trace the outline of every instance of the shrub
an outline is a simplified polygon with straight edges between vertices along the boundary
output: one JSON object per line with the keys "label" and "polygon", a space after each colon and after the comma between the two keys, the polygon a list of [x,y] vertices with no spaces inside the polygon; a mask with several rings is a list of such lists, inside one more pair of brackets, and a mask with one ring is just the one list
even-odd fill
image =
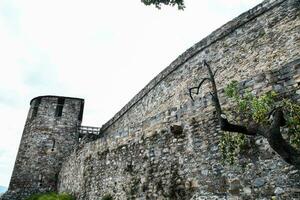
{"label": "shrub", "polygon": [[70,195],[65,193],[59,194],[53,193],[55,192],[49,192],[51,193],[37,194],[32,195],[25,200],[75,200],[75,198]]}

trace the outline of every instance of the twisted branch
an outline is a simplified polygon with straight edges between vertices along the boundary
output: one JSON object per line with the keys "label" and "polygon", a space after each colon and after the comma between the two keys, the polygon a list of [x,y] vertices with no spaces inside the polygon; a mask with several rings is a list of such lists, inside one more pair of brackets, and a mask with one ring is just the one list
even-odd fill
{"label": "twisted branch", "polygon": [[213,103],[215,108],[217,117],[221,130],[231,132],[235,132],[253,136],[260,135],[266,138],[268,142],[272,149],[280,155],[283,160],[299,169],[300,169],[300,152],[283,139],[280,128],[286,124],[286,120],[285,120],[282,107],[276,108],[270,112],[270,115],[273,116],[273,120],[270,126],[268,127],[255,123],[253,124],[248,124],[248,126],[238,125],[230,123],[224,116],[219,100],[218,93],[215,80],[216,71],[213,73],[209,64],[204,60],[203,63],[207,68],[209,77],[203,79],[198,86],[199,87],[194,87],[189,89],[191,99],[194,101],[191,90],[196,89],[198,91],[194,94],[198,94],[203,83],[207,80],[211,81],[212,90],[211,94]]}

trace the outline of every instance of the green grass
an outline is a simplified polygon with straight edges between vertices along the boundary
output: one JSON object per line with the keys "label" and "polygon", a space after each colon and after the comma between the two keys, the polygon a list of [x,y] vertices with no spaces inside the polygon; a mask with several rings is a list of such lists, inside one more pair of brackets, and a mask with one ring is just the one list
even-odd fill
{"label": "green grass", "polygon": [[75,200],[75,198],[70,195],[65,193],[59,194],[57,194],[53,192],[49,193],[39,194],[36,194],[32,195],[26,199],[24,200]]}

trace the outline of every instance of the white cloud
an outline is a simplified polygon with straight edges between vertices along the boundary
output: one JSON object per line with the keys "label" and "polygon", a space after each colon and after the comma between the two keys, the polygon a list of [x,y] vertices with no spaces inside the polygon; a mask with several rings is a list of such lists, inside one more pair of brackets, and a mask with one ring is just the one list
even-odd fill
{"label": "white cloud", "polygon": [[0,185],[8,186],[8,185],[12,171],[18,148],[22,133],[23,129],[24,121],[27,115],[27,109],[24,104],[24,108],[18,107],[10,107],[6,105],[1,104],[1,100],[0,99],[1,121],[2,126],[1,131],[0,154]]}

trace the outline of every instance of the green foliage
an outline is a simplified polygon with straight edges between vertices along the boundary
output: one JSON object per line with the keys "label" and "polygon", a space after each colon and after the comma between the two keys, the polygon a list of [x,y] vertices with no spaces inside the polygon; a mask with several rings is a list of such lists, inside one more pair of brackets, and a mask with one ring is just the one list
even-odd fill
{"label": "green foliage", "polygon": [[236,81],[232,81],[231,83],[227,85],[227,86],[224,90],[226,96],[234,100],[235,104],[236,102],[235,108],[240,115],[245,118],[249,118],[249,113],[251,113],[252,112],[249,105],[251,105],[251,103],[250,103],[253,99],[253,95],[249,92],[251,91],[246,91],[245,94],[241,95],[240,95],[238,87],[238,82]]}
{"label": "green foliage", "polygon": [[101,200],[113,200],[113,198],[111,194],[107,194],[103,196]]}
{"label": "green foliage", "polygon": [[256,122],[262,124],[267,124],[268,122],[268,115],[270,111],[274,108],[275,104],[275,102],[277,95],[273,90],[272,92],[268,92],[257,98],[258,97],[253,97],[250,103],[252,113],[252,119]]}
{"label": "green foliage", "polygon": [[[232,109],[240,118],[239,123],[247,123],[251,121],[258,123],[256,124],[266,125],[270,124],[269,115],[272,110],[277,107],[282,107],[285,114],[285,118],[287,123],[286,128],[284,133],[287,133],[290,142],[295,148],[300,148],[300,105],[289,100],[285,99],[279,99],[278,94],[273,91],[269,92],[257,97],[250,93],[250,91],[241,92],[239,89],[238,82],[233,80],[224,90],[226,96],[233,100],[234,104]],[[226,132],[221,138],[219,145],[222,153],[223,161],[226,163],[233,164],[237,156],[243,149],[247,147],[247,139],[244,135],[236,133],[230,133]],[[232,119],[232,116],[228,117]]]}
{"label": "green foliage", "polygon": [[222,135],[219,145],[222,155],[222,159],[223,163],[234,164],[237,157],[245,148],[246,150],[247,143],[246,136],[242,134],[236,133],[232,133],[226,132]]}
{"label": "green foliage", "polygon": [[51,193],[37,194],[32,195],[25,200],[75,200],[75,198],[70,195],[65,193],[59,194],[53,193],[55,192],[49,192]]}
{"label": "green foliage", "polygon": [[290,139],[291,144],[296,148],[300,149],[300,105],[294,103],[290,100],[286,100],[286,99],[282,101],[282,107],[283,107],[287,110],[285,116],[285,117],[287,124],[288,130],[287,128],[287,133]]}
{"label": "green foliage", "polygon": [[240,94],[237,81],[233,81],[223,90],[225,91],[225,95],[230,98],[236,103],[235,108],[236,109],[237,109],[239,115],[243,116],[245,118],[249,119],[249,117],[257,123],[266,124],[268,123],[268,113],[274,108],[276,100],[277,95],[274,91],[268,92],[258,97],[253,96],[250,92],[251,91],[247,91],[243,94]]}
{"label": "green foliage", "polygon": [[224,90],[224,91],[226,95],[227,96],[231,98],[239,98],[238,87],[238,82],[234,80],[235,81],[233,81],[229,84],[228,84]]}
{"label": "green foliage", "polygon": [[176,4],[179,10],[183,10],[185,8],[184,1],[185,0],[140,0],[146,5],[154,5],[159,9],[161,8],[161,4],[169,5],[172,6],[176,6]]}

